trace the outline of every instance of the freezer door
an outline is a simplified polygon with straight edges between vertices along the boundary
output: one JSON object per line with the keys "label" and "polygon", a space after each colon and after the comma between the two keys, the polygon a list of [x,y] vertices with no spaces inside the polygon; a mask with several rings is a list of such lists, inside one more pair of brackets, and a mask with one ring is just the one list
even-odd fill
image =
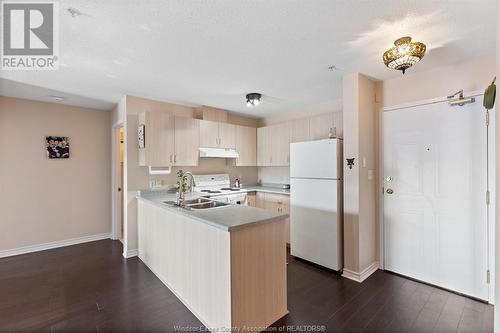
{"label": "freezer door", "polygon": [[291,179],[291,207],[290,216],[291,254],[295,256],[315,263],[334,270],[340,271],[343,267],[343,256],[342,207],[339,201],[340,193],[339,180],[299,179]]}
{"label": "freezer door", "polygon": [[293,143],[290,146],[290,176],[293,178],[313,178],[336,179],[341,178],[338,172],[339,140],[337,139],[329,139],[323,140]]}

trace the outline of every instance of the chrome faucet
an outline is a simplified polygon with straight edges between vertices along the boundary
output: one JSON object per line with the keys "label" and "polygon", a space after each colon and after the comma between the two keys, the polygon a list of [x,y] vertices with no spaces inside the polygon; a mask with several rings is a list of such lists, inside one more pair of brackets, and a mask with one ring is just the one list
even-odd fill
{"label": "chrome faucet", "polygon": [[183,206],[183,205],[185,198],[185,193],[182,189],[183,187],[182,182],[183,184],[183,177],[187,177],[187,175],[189,175],[191,179],[190,186],[190,193],[194,192],[193,191],[194,183],[194,178],[191,172],[183,172],[183,175],[180,180],[180,184],[177,198],[176,203],[179,206]]}

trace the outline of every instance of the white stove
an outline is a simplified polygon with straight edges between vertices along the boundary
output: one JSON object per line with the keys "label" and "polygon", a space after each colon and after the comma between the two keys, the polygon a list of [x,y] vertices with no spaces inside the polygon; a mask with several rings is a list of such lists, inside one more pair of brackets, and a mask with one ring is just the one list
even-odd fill
{"label": "white stove", "polygon": [[238,204],[247,205],[247,191],[244,189],[232,187],[230,183],[230,179],[228,174],[214,174],[212,175],[193,175],[194,185],[193,191],[196,192],[201,193],[203,197],[211,198],[218,201],[227,202],[234,204]]}

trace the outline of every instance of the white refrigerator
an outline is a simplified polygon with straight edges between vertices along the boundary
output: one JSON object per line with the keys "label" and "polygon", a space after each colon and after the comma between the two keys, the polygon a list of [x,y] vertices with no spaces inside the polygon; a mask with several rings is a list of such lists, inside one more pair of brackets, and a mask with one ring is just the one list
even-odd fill
{"label": "white refrigerator", "polygon": [[341,271],[343,267],[343,228],[342,173],[343,166],[342,159],[342,139],[327,139],[323,140],[294,143],[290,144],[290,179],[291,191],[290,230],[290,243],[292,255],[337,271]]}

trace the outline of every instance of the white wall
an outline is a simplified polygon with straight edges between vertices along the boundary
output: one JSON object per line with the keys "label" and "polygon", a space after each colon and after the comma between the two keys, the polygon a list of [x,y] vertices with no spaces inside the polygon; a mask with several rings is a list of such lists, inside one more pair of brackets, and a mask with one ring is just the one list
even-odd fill
{"label": "white wall", "polygon": [[408,73],[382,82],[382,94],[383,106],[391,106],[423,100],[450,95],[461,89],[467,91],[484,90],[486,86],[490,84],[495,71],[495,54],[483,55],[467,61],[453,64],[415,73]]}
{"label": "white wall", "polygon": [[[376,171],[376,115],[375,102],[376,98],[374,82],[365,76],[358,73],[344,75],[343,82],[343,117],[344,139],[344,265],[346,270],[356,273],[360,273],[377,261],[377,234],[376,185],[375,179]],[[355,158],[353,169],[346,166],[345,158]],[[369,179],[370,169],[373,174],[373,178]]]}
{"label": "white wall", "polygon": [[290,169],[288,165],[283,167],[258,167],[258,177],[259,181],[263,183],[282,184],[290,184]]}
{"label": "white wall", "polygon": [[[111,112],[4,97],[0,97],[0,251],[10,249],[107,233],[111,232],[111,133],[110,129]],[[45,151],[45,137],[52,135],[70,137],[70,158],[63,160],[48,160]]]}
{"label": "white wall", "polygon": [[276,114],[265,117],[260,120],[259,126],[266,126],[281,123],[286,121],[319,115],[333,112],[334,113],[342,113],[342,101],[343,100],[339,99],[319,104],[288,110],[284,113],[285,112],[280,112]]}

